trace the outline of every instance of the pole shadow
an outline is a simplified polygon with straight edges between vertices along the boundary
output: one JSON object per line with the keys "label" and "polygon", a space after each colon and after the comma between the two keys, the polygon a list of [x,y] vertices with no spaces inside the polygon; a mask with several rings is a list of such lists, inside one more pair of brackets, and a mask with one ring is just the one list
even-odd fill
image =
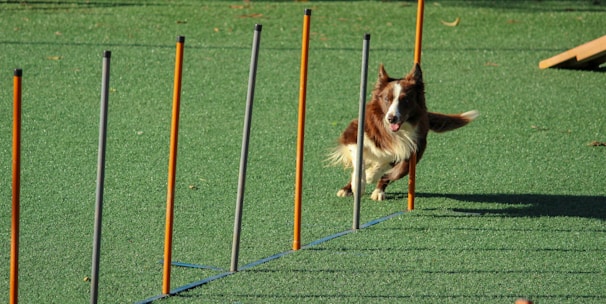
{"label": "pole shadow", "polygon": [[[540,217],[544,216],[563,217],[577,217],[606,220],[606,196],[598,195],[579,195],[535,194],[455,194],[429,193],[417,193],[417,198],[446,198],[466,202],[477,203],[479,208],[456,208],[452,211],[467,213],[480,214],[502,214],[506,216],[517,217]],[[488,204],[497,204],[510,205],[499,209],[484,207]],[[406,197],[405,193],[397,193],[396,196]]]}

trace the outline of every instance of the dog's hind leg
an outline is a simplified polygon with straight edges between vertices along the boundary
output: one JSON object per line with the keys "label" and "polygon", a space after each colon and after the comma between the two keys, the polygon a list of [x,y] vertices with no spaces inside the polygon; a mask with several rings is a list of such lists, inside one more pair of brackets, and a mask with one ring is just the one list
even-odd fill
{"label": "dog's hind leg", "polygon": [[[354,185],[355,175],[355,170],[353,174],[352,172],[352,176],[351,181],[337,192],[337,196],[339,197],[343,197],[352,196],[354,193],[356,188],[352,185]],[[361,192],[359,193],[363,194],[365,190],[365,181],[363,176],[360,182],[361,182]]]}
{"label": "dog's hind leg", "polygon": [[338,191],[337,194],[338,197],[345,197],[353,195],[352,189],[351,182],[350,182]]}

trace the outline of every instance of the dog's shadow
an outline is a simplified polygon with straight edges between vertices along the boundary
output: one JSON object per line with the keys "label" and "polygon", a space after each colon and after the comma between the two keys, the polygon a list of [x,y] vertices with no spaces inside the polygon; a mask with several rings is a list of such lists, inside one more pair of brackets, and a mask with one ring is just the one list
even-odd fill
{"label": "dog's shadow", "polygon": [[[422,205],[422,198],[446,198],[466,202],[478,203],[478,208],[460,209],[462,208],[453,208],[452,210],[457,212],[479,214],[502,214],[506,216],[521,217],[560,216],[591,218],[595,219],[606,220],[606,196],[576,195],[525,194],[453,194],[431,193],[416,193],[417,205]],[[391,193],[391,199],[399,200],[406,199],[407,193],[400,192],[398,193]],[[494,203],[506,205],[504,208],[485,208],[486,204],[494,204]]]}

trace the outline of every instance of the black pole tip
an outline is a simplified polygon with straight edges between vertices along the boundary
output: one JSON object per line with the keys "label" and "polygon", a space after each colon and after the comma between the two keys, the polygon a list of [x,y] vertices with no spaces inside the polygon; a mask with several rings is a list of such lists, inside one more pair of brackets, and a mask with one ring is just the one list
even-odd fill
{"label": "black pole tip", "polygon": [[185,41],[185,37],[183,36],[178,36],[177,38],[177,42],[182,43],[186,42]]}
{"label": "black pole tip", "polygon": [[254,30],[257,31],[261,31],[262,29],[262,24],[255,24]]}
{"label": "black pole tip", "polygon": [[365,33],[364,38],[364,40],[370,40],[370,35],[371,37],[370,33]]}
{"label": "black pole tip", "polygon": [[311,11],[312,13],[311,9],[307,8],[306,10],[305,8],[305,15],[310,16],[311,16]]}
{"label": "black pole tip", "polygon": [[18,68],[14,70],[14,76],[21,77],[22,75],[22,69]]}
{"label": "black pole tip", "polygon": [[110,58],[111,56],[111,51],[107,50],[105,50],[103,54],[103,57],[106,58]]}

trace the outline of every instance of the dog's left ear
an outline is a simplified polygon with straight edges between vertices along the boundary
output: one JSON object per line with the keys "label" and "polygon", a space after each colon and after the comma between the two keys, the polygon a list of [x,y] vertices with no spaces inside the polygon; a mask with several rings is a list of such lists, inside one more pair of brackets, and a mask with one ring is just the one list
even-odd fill
{"label": "dog's left ear", "polygon": [[419,63],[415,63],[412,69],[408,75],[406,77],[407,79],[415,81],[420,83],[423,81],[422,72],[421,68]]}

